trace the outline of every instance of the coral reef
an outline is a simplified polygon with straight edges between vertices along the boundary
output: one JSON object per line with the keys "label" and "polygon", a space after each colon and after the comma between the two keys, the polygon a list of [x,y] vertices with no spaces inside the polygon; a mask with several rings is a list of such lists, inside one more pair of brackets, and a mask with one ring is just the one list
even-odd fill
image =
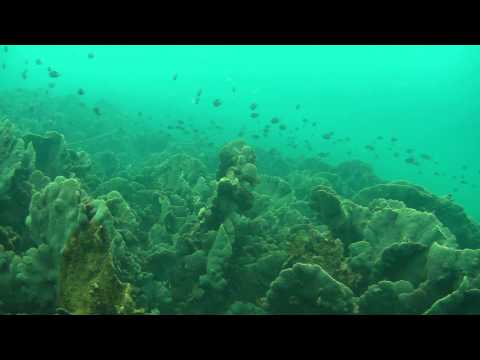
{"label": "coral reef", "polygon": [[85,222],[82,227],[69,237],[64,249],[62,256],[59,280],[59,303],[61,307],[73,314],[134,314],[135,306],[131,296],[131,284],[122,283],[117,276],[112,253],[112,247],[114,242],[122,240],[121,235],[115,230],[112,217],[105,202],[101,200],[94,200],[85,210],[83,214]]}
{"label": "coral reef", "polygon": [[296,314],[300,313],[309,314],[343,314],[352,313],[354,309],[353,292],[345,285],[335,280],[319,265],[296,263],[293,267],[281,271],[279,275],[272,283],[267,293],[267,298],[268,308],[272,313],[291,314]]}
{"label": "coral reef", "polygon": [[[225,143],[223,147],[203,146],[200,153],[197,143],[182,144],[162,130],[125,133],[129,118],[103,103],[105,120],[91,124],[91,115],[71,97],[52,102],[44,101],[40,93],[25,91],[15,105],[0,97],[0,110],[15,116],[15,125],[10,121],[0,121],[0,314],[422,314],[480,314],[480,228],[453,199],[439,197],[418,186],[404,182],[386,182],[376,176],[369,164],[354,159],[334,166],[317,157],[289,159],[277,151],[238,140]],[[74,126],[69,123],[73,110],[79,123]],[[107,126],[110,121],[118,125],[119,130]]]}

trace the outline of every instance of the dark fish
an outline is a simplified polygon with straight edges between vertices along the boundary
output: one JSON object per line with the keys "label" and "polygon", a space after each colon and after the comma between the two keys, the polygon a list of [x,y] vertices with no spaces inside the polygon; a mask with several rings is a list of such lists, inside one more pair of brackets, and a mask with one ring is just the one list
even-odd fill
{"label": "dark fish", "polygon": [[250,109],[253,111],[257,108],[257,104],[255,102],[250,105]]}
{"label": "dark fish", "polygon": [[88,54],[88,59],[93,59],[95,56],[95,54],[91,52],[91,53]]}
{"label": "dark fish", "polygon": [[468,184],[468,182],[464,180],[461,180],[460,183],[466,185]]}
{"label": "dark fish", "polygon": [[311,126],[312,124],[312,127],[316,127],[317,125],[317,123],[316,122],[312,122]]}
{"label": "dark fish", "polygon": [[465,171],[469,168],[468,167],[467,165],[463,165],[462,168],[463,171]]}
{"label": "dark fish", "polygon": [[310,121],[306,118],[304,118],[301,120],[305,123],[308,123]]}
{"label": "dark fish", "polygon": [[410,158],[405,159],[405,161],[408,165],[409,164],[417,166],[420,164],[416,161],[416,159],[412,157],[408,157]]}
{"label": "dark fish", "polygon": [[435,177],[436,176],[440,176],[440,173],[436,172],[434,172]]}
{"label": "dark fish", "polygon": [[97,116],[101,116],[101,112],[99,108],[97,107],[96,106],[93,110],[94,112]]}
{"label": "dark fish", "polygon": [[327,140],[331,139],[332,135],[333,137],[334,132],[329,132],[327,133],[326,133],[322,135],[323,139]]}
{"label": "dark fish", "polygon": [[317,154],[319,155],[318,156],[322,158],[328,157],[330,154],[331,153],[321,152]]}
{"label": "dark fish", "polygon": [[366,145],[365,148],[370,151],[375,151],[375,148],[371,145]]}
{"label": "dark fish", "polygon": [[43,63],[41,59],[38,59],[35,61],[36,65],[42,65]]}
{"label": "dark fish", "polygon": [[234,87],[232,87],[232,93],[236,93],[236,88]]}
{"label": "dark fish", "polygon": [[79,88],[77,92],[79,96],[80,95],[81,96],[85,94],[84,90],[81,88]]}
{"label": "dark fish", "polygon": [[390,141],[392,142],[396,142],[399,140],[395,137],[391,137]]}
{"label": "dark fish", "polygon": [[422,154],[420,155],[422,159],[427,160],[427,161],[432,160],[431,156],[427,154]]}
{"label": "dark fish", "polygon": [[194,104],[199,104],[200,99],[198,98],[200,97],[196,97],[194,100]]}
{"label": "dark fish", "polygon": [[285,124],[280,124],[279,129],[282,130],[286,130],[286,128],[287,128]]}
{"label": "dark fish", "polygon": [[49,88],[53,88],[57,85],[54,83],[50,83],[48,84]]}
{"label": "dark fish", "polygon": [[250,116],[252,118],[256,118],[260,115],[258,113],[254,112],[252,112]]}
{"label": "dark fish", "polygon": [[213,106],[216,107],[218,107],[222,105],[222,101],[219,99],[215,99],[213,102]]}
{"label": "dark fish", "polygon": [[408,149],[407,148],[406,153],[411,154],[416,150],[412,149]]}
{"label": "dark fish", "polygon": [[27,70],[24,70],[21,75],[22,79],[25,80],[27,79]]}
{"label": "dark fish", "polygon": [[280,121],[281,120],[277,117],[273,117],[272,120],[269,121],[273,124],[278,124]]}
{"label": "dark fish", "polygon": [[383,136],[377,136],[377,138],[375,139],[379,140],[383,140],[384,139]]}
{"label": "dark fish", "polygon": [[203,92],[202,89],[199,89],[197,92],[196,97],[197,95],[197,98],[201,96]]}
{"label": "dark fish", "polygon": [[252,135],[252,139],[253,138],[257,140],[261,137],[260,136],[256,134]]}
{"label": "dark fish", "polygon": [[53,78],[57,78],[60,77],[60,73],[56,71],[51,69],[50,67],[49,70],[49,77]]}
{"label": "dark fish", "polygon": [[178,74],[176,73],[174,74],[172,79],[175,80],[177,80],[178,76]]}
{"label": "dark fish", "polygon": [[297,104],[296,106],[296,110],[299,110],[301,106],[299,105],[301,104]]}

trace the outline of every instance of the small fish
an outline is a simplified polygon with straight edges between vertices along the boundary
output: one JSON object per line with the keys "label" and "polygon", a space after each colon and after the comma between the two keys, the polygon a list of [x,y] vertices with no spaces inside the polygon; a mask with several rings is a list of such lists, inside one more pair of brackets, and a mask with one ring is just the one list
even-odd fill
{"label": "small fish", "polygon": [[467,165],[463,165],[462,168],[463,171],[465,171],[469,168],[468,167]]}
{"label": "small fish", "polygon": [[333,137],[334,132],[329,132],[322,135],[322,137],[323,139],[327,140],[331,139],[332,135]]}
{"label": "small fish", "polygon": [[370,151],[375,151],[375,148],[371,145],[366,145],[365,148]]}
{"label": "small fish", "polygon": [[179,74],[175,73],[172,78],[173,80],[177,80],[178,76],[178,75]]}
{"label": "small fish", "polygon": [[100,107],[96,107],[93,109],[94,113],[98,116],[101,116],[101,112],[99,108]]}
{"label": "small fish", "polygon": [[318,156],[322,158],[328,157],[330,154],[330,153],[325,152],[322,152],[318,153]]}
{"label": "small fish", "polygon": [[301,120],[305,123],[308,123],[310,121],[306,118],[304,118]]}
{"label": "small fish", "polygon": [[216,107],[218,107],[222,105],[222,101],[219,99],[215,99],[213,102],[213,106]]}
{"label": "small fish", "polygon": [[390,141],[394,143],[398,141],[399,140],[395,137],[391,137]]}
{"label": "small fish", "polygon": [[78,95],[83,96],[85,93],[85,91],[81,88],[79,88],[77,92]]}
{"label": "small fish", "polygon": [[283,131],[283,130],[287,130],[285,129],[287,128],[285,124],[280,124],[279,129]]}
{"label": "small fish", "polygon": [[255,102],[250,105],[250,109],[253,111],[257,108],[257,104]]}
{"label": "small fish", "polygon": [[232,93],[236,94],[234,93],[236,93],[236,88],[234,87],[232,87]]}
{"label": "small fish", "polygon": [[29,63],[29,61],[27,59],[25,62],[25,65],[28,65]]}
{"label": "small fish", "polygon": [[420,164],[416,161],[416,159],[412,157],[408,157],[410,158],[405,159],[405,161],[408,165],[409,164],[417,166]]}
{"label": "small fish", "polygon": [[432,160],[431,156],[427,154],[423,154],[423,153],[420,155],[422,159],[429,161]]}
{"label": "small fish", "polygon": [[93,59],[95,56],[95,54],[91,52],[91,53],[88,54],[88,59]]}
{"label": "small fish", "polygon": [[200,99],[198,98],[200,97],[194,97],[196,98],[192,99],[192,102],[195,104],[199,104]]}
{"label": "small fish", "polygon": [[197,98],[201,96],[203,92],[202,89],[199,89],[197,92],[196,96]]}
{"label": "small fish", "polygon": [[5,70],[6,69],[6,65],[4,62],[2,65],[2,70]]}
{"label": "small fish", "polygon": [[49,82],[48,87],[53,89],[56,85],[55,83],[50,83]]}
{"label": "small fish", "polygon": [[296,110],[299,110],[301,106],[302,105],[298,104],[296,106]]}
{"label": "small fish", "polygon": [[59,72],[56,71],[51,69],[52,68],[48,68],[49,73],[49,77],[53,78],[57,78],[61,76]]}
{"label": "small fish", "polygon": [[254,112],[252,112],[250,116],[252,118],[256,118],[260,115],[258,113]]}
{"label": "small fish", "polygon": [[42,65],[43,63],[41,59],[38,59],[35,61],[36,65]]}
{"label": "small fish", "polygon": [[277,117],[273,117],[271,120],[272,125],[273,124],[276,124],[280,122],[280,119]]}
{"label": "small fish", "polygon": [[311,126],[314,127],[318,126],[317,125],[317,123],[316,122],[312,122]]}
{"label": "small fish", "polygon": [[8,46],[4,46],[4,51],[5,53],[8,52]]}
{"label": "small fish", "polygon": [[22,79],[25,80],[27,79],[27,70],[24,70],[21,75]]}
{"label": "small fish", "polygon": [[411,154],[416,150],[410,148],[406,150],[406,153]]}
{"label": "small fish", "polygon": [[377,138],[375,139],[379,140],[383,140],[384,139],[383,136],[377,136]]}

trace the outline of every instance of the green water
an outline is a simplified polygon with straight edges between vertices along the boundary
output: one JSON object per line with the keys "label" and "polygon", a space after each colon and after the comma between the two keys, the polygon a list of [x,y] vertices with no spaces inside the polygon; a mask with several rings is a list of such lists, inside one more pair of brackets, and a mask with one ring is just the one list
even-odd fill
{"label": "green water", "polygon": [[[335,164],[350,158],[360,159],[370,163],[381,178],[388,180],[409,180],[439,195],[453,194],[455,201],[464,206],[468,214],[480,221],[480,204],[478,200],[480,177],[478,135],[480,112],[480,47],[476,46],[16,46],[10,45],[7,53],[1,48],[0,63],[7,66],[0,73],[0,90],[48,88],[48,83],[55,82],[57,86],[49,92],[55,96],[76,95],[79,88],[86,90],[82,100],[91,107],[106,101],[132,114],[140,112],[150,117],[150,126],[162,125],[170,119],[181,119],[194,125],[209,138],[219,144],[236,138],[240,129],[245,128],[248,141],[258,146],[272,147],[289,156],[313,155],[319,152],[331,153],[328,161]],[[288,127],[285,131],[271,131],[267,138],[262,137],[257,141],[248,139],[252,134],[260,134],[263,127],[275,115]],[[405,149],[414,149],[420,166],[407,165]],[[351,137],[351,142],[333,143],[322,138],[323,133],[334,131],[333,139]],[[257,103],[258,119],[251,119],[249,107],[252,102]],[[58,79],[48,78],[47,65],[62,74]],[[429,155],[439,164],[419,158],[421,152]],[[197,105],[193,99],[200,88],[203,92]],[[224,127],[223,131],[209,125],[212,120]],[[398,142],[389,150],[391,137],[398,137]],[[216,99],[223,101],[221,107],[213,107],[212,102]],[[187,135],[178,138],[179,142],[189,142]],[[304,146],[305,139],[311,143],[312,151]],[[22,80],[21,73],[28,68],[27,78]],[[375,146],[375,153],[366,149],[365,145]],[[291,142],[298,143],[297,149],[287,146]],[[309,125],[312,121],[318,122],[317,128]],[[92,59],[87,58],[90,51],[96,56]],[[41,58],[41,66],[34,62]],[[304,117],[310,121],[304,125]]]}

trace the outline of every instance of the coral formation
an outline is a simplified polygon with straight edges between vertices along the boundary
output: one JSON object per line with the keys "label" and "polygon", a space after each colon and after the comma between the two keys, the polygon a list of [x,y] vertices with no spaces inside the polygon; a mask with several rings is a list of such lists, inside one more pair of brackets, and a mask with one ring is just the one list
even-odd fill
{"label": "coral formation", "polygon": [[[334,166],[317,157],[290,160],[273,149],[253,146],[242,140],[229,141],[220,149],[210,146],[203,152],[194,144],[176,143],[168,133],[156,131],[127,135],[98,121],[95,127],[88,120],[90,115],[71,98],[44,103],[40,93],[26,91],[17,109],[0,97],[2,109],[17,116],[14,124],[10,121],[0,121],[0,314],[33,314],[406,314],[480,314],[480,227],[450,198],[441,198],[418,186],[404,182],[386,182],[376,176],[369,164],[354,159]],[[128,118],[102,103],[104,115],[120,127],[128,125]],[[35,106],[34,117],[54,123],[51,127],[33,119],[24,106]],[[76,111],[79,126],[69,126],[69,111]]]}

